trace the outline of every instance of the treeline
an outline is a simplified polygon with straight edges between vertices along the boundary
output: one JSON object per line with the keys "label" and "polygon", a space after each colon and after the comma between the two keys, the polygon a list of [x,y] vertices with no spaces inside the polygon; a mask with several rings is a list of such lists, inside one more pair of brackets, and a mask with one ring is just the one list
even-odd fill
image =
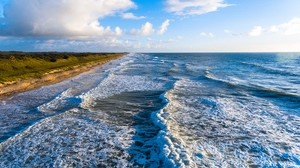
{"label": "treeline", "polygon": [[124,54],[126,53],[82,53],[64,52],[23,52],[13,51],[9,51],[7,52],[0,52],[0,59],[17,59],[19,60],[31,58],[36,59],[40,59],[47,60],[51,62],[56,62],[57,59],[67,59],[71,57],[76,57],[80,58],[81,57],[92,56],[96,56],[98,55],[102,57],[115,55]]}

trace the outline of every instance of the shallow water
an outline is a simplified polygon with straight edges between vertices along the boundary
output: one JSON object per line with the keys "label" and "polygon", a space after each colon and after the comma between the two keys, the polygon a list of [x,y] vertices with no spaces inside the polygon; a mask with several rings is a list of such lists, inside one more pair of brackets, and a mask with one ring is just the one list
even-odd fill
{"label": "shallow water", "polygon": [[17,95],[0,103],[0,167],[239,167],[300,167],[300,54],[294,53],[279,53],[205,54],[185,54],[132,54],[92,71],[60,83]]}

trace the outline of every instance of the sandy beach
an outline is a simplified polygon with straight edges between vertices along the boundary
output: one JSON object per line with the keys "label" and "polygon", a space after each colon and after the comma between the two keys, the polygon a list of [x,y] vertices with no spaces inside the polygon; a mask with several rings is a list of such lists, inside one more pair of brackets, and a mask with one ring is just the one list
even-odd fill
{"label": "sandy beach", "polygon": [[[62,81],[93,69],[97,67],[116,59],[112,59],[101,61],[94,62],[82,65],[79,65],[75,66],[68,70],[61,69],[57,69],[47,73],[38,78],[27,79],[23,80],[19,80],[5,83],[6,84],[0,84],[0,99],[11,96],[11,95],[38,88],[47,85],[58,83]],[[116,58],[117,59],[118,59],[125,55],[123,54]]]}

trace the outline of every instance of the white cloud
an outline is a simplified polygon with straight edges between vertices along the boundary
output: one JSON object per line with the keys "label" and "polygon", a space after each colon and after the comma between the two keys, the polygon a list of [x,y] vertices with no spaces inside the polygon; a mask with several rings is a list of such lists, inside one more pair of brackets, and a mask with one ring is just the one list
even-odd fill
{"label": "white cloud", "polygon": [[170,20],[168,19],[164,21],[160,27],[159,31],[158,29],[158,34],[162,35],[163,34],[166,32],[170,24]]}
{"label": "white cloud", "polygon": [[[232,31],[228,29],[225,29],[222,31],[226,34],[228,34],[236,37],[241,36],[245,36],[245,33],[240,33]],[[249,34],[248,32],[247,36]]]}
{"label": "white cloud", "polygon": [[131,29],[131,34],[136,35],[146,36],[150,35],[155,31],[152,24],[150,22],[146,22],[144,25],[143,24],[139,30],[133,29],[132,31]]}
{"label": "white cloud", "polygon": [[[142,25],[140,29],[132,29],[129,33],[132,35],[147,36],[151,35],[155,32],[155,28],[154,30],[152,23],[148,22],[146,22],[146,23]],[[162,23],[160,27],[157,31],[157,34],[161,34],[160,35],[164,34],[167,30],[170,24],[170,20],[166,19],[168,20],[166,20]]]}
{"label": "white cloud", "polygon": [[276,25],[273,25],[269,27],[264,28],[261,26],[256,26],[247,34],[250,36],[259,36],[263,34],[264,33],[276,33],[284,35],[295,35],[300,34],[300,18],[294,18],[289,21],[285,23]]}
{"label": "white cloud", "polygon": [[263,32],[264,31],[262,27],[260,26],[255,26],[248,34],[248,35],[253,37],[258,36],[260,36]]}
{"label": "white cloud", "polygon": [[226,30],[225,28],[224,33],[229,34],[231,34],[231,31],[227,29]]}
{"label": "white cloud", "polygon": [[51,0],[47,1],[35,0],[11,0],[5,9],[6,18],[4,20],[5,26],[1,28],[0,34],[10,36],[70,36],[68,37],[81,36],[85,37],[90,36],[119,35],[121,31],[119,27],[114,31],[110,30],[110,27],[105,27],[101,26],[98,20],[109,15],[113,15],[119,12],[123,12],[136,6],[131,0],[59,0]]}
{"label": "white cloud", "polygon": [[178,35],[177,38],[179,40],[183,39],[185,37]]}
{"label": "white cloud", "polygon": [[33,47],[35,51],[66,51],[87,52],[96,52],[103,51],[107,52],[114,51],[114,52],[127,50],[131,47],[127,45],[125,41],[120,40],[116,38],[100,38],[102,39],[97,39],[85,41],[86,40],[65,39],[58,39],[52,40],[54,39],[46,40],[42,40],[38,43],[36,44],[32,44],[34,45]]}
{"label": "white cloud", "polygon": [[121,36],[123,33],[122,29],[118,27],[116,27],[115,30],[115,32],[117,36]]}
{"label": "white cloud", "polygon": [[220,8],[224,8],[230,6],[229,4],[224,3],[224,0],[166,0],[167,10],[169,12],[174,13],[177,15],[199,15],[207,13],[216,11]]}
{"label": "white cloud", "polygon": [[144,16],[137,16],[132,13],[123,13],[121,17],[124,19],[132,19],[137,20],[147,18]]}
{"label": "white cloud", "polygon": [[278,33],[278,32],[285,35],[291,35],[300,34],[300,18],[294,18],[289,21],[289,22],[277,25],[274,25],[269,28],[269,31],[274,33]]}
{"label": "white cloud", "polygon": [[209,32],[202,32],[201,31],[200,36],[207,37],[211,37],[211,38],[215,36],[213,33]]}

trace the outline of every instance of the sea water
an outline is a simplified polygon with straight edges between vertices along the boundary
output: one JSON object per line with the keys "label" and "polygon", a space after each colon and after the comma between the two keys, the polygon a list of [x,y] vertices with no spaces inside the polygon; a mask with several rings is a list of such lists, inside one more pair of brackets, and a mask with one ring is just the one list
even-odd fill
{"label": "sea water", "polygon": [[57,84],[22,93],[0,101],[0,167],[185,167],[300,167],[300,53],[199,53],[187,54],[183,53],[173,54],[159,54],[130,54],[119,60],[114,61],[102,67]]}

